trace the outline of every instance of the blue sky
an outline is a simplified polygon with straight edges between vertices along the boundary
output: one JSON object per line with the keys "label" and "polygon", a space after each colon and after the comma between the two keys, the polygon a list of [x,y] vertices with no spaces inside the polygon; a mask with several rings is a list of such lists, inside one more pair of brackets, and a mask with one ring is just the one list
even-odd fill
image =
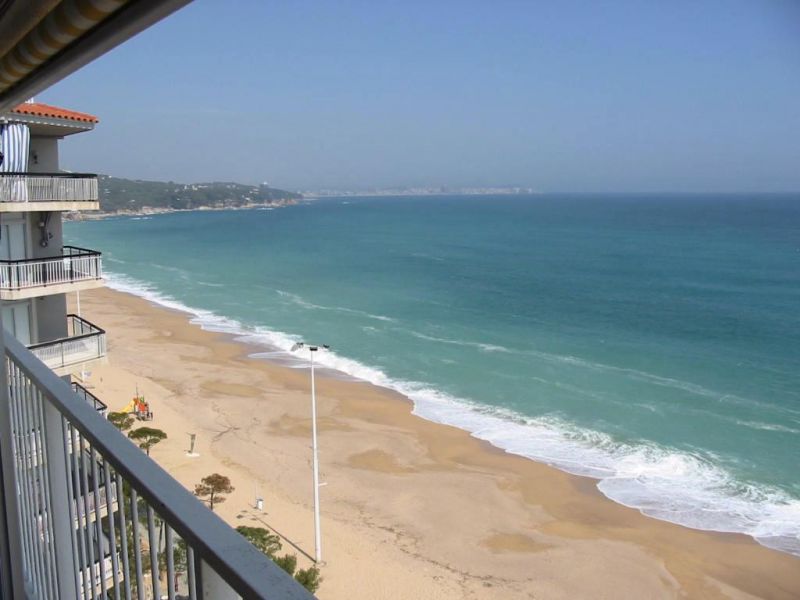
{"label": "blue sky", "polygon": [[800,191],[800,2],[792,0],[469,1],[265,2],[261,0],[198,0],[38,96],[39,100],[97,114],[102,119],[95,132],[64,141],[63,167],[135,178],[183,181],[234,180],[297,189],[438,185],[459,186],[522,185],[545,191]]}

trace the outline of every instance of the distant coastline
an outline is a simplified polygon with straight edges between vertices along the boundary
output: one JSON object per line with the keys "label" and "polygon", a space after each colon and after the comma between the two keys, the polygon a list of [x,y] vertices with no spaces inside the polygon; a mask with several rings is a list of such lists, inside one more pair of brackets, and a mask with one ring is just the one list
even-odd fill
{"label": "distant coastline", "polygon": [[301,201],[294,199],[273,201],[266,203],[253,203],[240,205],[202,206],[184,209],[163,207],[153,207],[147,206],[134,210],[123,209],[110,211],[101,210],[95,213],[79,212],[64,213],[64,221],[89,221],[100,220],[123,216],[136,217],[188,212],[234,211],[243,210],[270,210],[295,205]]}
{"label": "distant coastline", "polygon": [[98,175],[98,182],[100,201],[100,211],[92,214],[80,213],[69,213],[64,216],[69,220],[94,220],[117,216],[145,216],[177,212],[204,210],[235,210],[269,208],[278,208],[297,203],[304,197],[296,192],[271,187],[267,184],[252,185],[229,182],[183,183],[125,179],[106,175]]}
{"label": "distant coastline", "polygon": [[271,187],[267,184],[253,185],[228,182],[182,183],[119,178],[107,175],[98,175],[100,194],[100,211],[93,213],[79,212],[65,213],[64,218],[71,221],[98,220],[122,216],[138,217],[181,212],[266,209],[281,208],[297,204],[301,201],[340,197],[388,197],[514,195],[527,195],[543,193],[530,187],[512,186],[482,187],[447,187],[443,186],[382,188],[359,190],[324,189],[311,191],[295,192]]}
{"label": "distant coastline", "polygon": [[300,192],[304,198],[343,197],[371,197],[382,196],[391,197],[414,196],[438,196],[461,195],[475,196],[486,195],[520,195],[539,194],[543,192],[529,187],[510,186],[488,187],[464,187],[452,188],[437,186],[431,187],[383,188],[364,190],[337,190],[333,189],[309,190]]}

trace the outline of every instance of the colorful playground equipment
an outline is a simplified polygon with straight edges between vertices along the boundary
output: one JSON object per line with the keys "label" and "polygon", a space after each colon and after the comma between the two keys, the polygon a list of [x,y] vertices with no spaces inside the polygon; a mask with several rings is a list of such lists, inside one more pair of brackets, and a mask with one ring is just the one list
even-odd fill
{"label": "colorful playground equipment", "polygon": [[138,391],[129,404],[124,407],[120,412],[133,414],[138,419],[142,421],[149,421],[153,419],[153,414],[150,408],[149,403],[145,400],[144,395],[140,395]]}

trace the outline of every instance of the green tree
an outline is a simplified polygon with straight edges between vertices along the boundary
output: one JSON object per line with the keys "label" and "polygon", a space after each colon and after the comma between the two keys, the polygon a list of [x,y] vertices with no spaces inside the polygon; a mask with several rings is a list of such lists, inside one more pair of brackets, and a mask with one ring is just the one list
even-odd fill
{"label": "green tree", "polygon": [[295,555],[286,554],[280,557],[274,557],[273,561],[286,572],[291,576],[293,576],[295,572],[297,563],[297,559]]}
{"label": "green tree", "polygon": [[226,501],[224,494],[228,494],[233,492],[235,488],[232,486],[229,478],[220,474],[215,473],[201,479],[201,483],[195,486],[194,494],[201,498],[208,497],[209,506],[213,511],[215,505]]}
{"label": "green tree", "polygon": [[312,594],[317,591],[322,581],[318,567],[309,567],[311,568],[299,570],[295,575],[295,580],[308,590]]}
{"label": "green tree", "polygon": [[128,431],[134,425],[134,417],[128,413],[120,412],[112,412],[108,414],[108,420],[122,432]]}
{"label": "green tree", "polygon": [[278,536],[269,532],[266,528],[260,527],[239,526],[235,529],[248,540],[254,546],[269,557],[274,558],[275,554],[283,547]]}
{"label": "green tree", "polygon": [[150,448],[168,437],[164,431],[158,429],[147,427],[141,427],[128,433],[128,437],[132,440],[149,455]]}

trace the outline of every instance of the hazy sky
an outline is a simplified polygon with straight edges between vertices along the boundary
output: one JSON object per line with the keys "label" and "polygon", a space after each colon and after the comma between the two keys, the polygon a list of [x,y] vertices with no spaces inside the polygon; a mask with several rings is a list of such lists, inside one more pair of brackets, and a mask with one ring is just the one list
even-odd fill
{"label": "hazy sky", "polygon": [[102,119],[95,132],[66,140],[61,162],[66,168],[138,178],[183,181],[233,180],[302,189],[413,185],[525,185],[545,191],[800,191],[800,1],[792,0],[439,1],[332,1],[199,0],[38,96],[39,100],[97,114]]}

